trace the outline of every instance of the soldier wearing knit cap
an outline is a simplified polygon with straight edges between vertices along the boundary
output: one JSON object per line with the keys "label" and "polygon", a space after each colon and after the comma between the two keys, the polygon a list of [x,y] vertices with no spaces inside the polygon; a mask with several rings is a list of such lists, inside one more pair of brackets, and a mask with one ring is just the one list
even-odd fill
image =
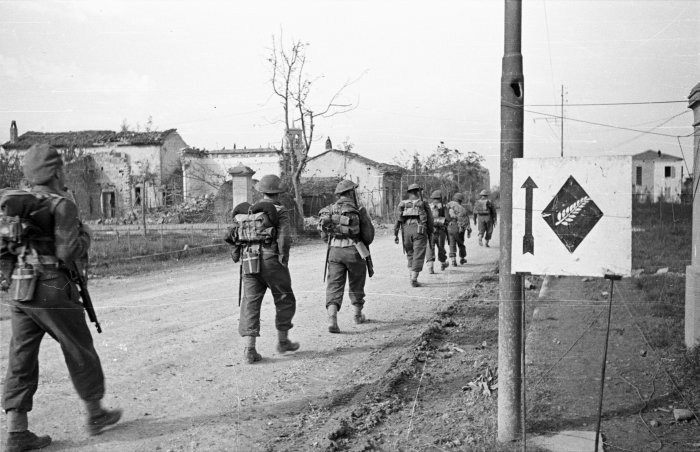
{"label": "soldier wearing knit cap", "polygon": [[[22,451],[46,447],[51,441],[50,436],[38,436],[28,430],[27,413],[33,408],[33,398],[39,382],[38,359],[41,341],[46,333],[59,342],[74,386],[87,408],[87,432],[91,435],[99,434],[105,428],[118,422],[121,416],[121,410],[108,410],[102,407],[101,401],[104,395],[104,374],[78,296],[78,291],[67,269],[67,265],[85,256],[90,245],[90,236],[79,222],[77,205],[67,197],[64,191],[65,176],[61,157],[55,149],[47,145],[33,145],[24,156],[23,169],[25,177],[32,186],[31,192],[37,197],[51,200],[54,226],[47,240],[28,240],[37,260],[31,264],[39,276],[35,291],[30,301],[12,301],[10,306],[12,334],[8,352],[8,363],[1,406],[7,414],[8,436],[5,445],[7,451]],[[0,247],[0,268],[3,274],[12,272],[17,256]]]}

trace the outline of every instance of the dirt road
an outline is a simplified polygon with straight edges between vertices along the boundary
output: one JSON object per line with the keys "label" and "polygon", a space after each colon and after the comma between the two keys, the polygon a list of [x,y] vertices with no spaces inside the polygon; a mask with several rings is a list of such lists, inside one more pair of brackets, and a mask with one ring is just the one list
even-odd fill
{"label": "dirt road", "polygon": [[[123,421],[114,429],[92,439],[83,430],[83,408],[72,387],[58,344],[46,337],[40,354],[40,385],[29,421],[33,431],[53,436],[54,444],[46,451],[237,450],[260,450],[282,421],[304,409],[313,409],[314,401],[342,387],[376,381],[408,343],[417,337],[432,314],[448,299],[468,288],[477,275],[492,270],[498,257],[498,242],[494,239],[492,248],[479,248],[474,237],[467,242],[469,264],[434,274],[421,273],[422,288],[410,288],[404,257],[391,236],[380,236],[372,249],[377,274],[367,283],[366,325],[353,325],[350,303],[345,304],[338,317],[342,334],[332,335],[327,332],[322,277],[325,246],[321,243],[292,248],[290,267],[298,306],[291,337],[302,344],[298,353],[279,355],[275,350],[274,308],[269,294],[263,303],[262,330],[257,347],[265,359],[257,365],[242,364],[241,341],[237,331],[238,266],[227,260],[218,259],[210,263],[134,277],[98,279],[90,284],[104,332],[94,336],[107,378],[106,405],[125,409]],[[1,371],[4,378],[10,332],[9,321],[1,321]]]}

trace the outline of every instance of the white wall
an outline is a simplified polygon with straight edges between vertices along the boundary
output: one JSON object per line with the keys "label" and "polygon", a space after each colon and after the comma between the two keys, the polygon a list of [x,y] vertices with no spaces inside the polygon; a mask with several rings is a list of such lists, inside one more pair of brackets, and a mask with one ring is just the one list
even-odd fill
{"label": "white wall", "polygon": [[[680,197],[682,186],[682,175],[687,176],[682,161],[677,162],[671,161],[656,161],[654,171],[654,197],[656,201],[662,195],[665,201],[676,202],[680,202]],[[665,167],[672,167],[672,177],[665,177]]]}
{"label": "white wall", "polygon": [[[653,201],[658,201],[659,197],[663,196],[665,201],[674,202],[680,202],[680,198],[683,181],[688,175],[684,165],[682,161],[660,160],[633,160],[632,177],[632,184],[635,195],[641,195],[650,196]],[[642,168],[642,185],[637,185],[636,170],[637,166]],[[672,177],[665,177],[665,167],[672,167]],[[640,200],[645,200],[643,196]]]}
{"label": "white wall", "polygon": [[306,178],[319,177],[340,177],[351,180],[357,184],[358,201],[365,206],[370,214],[379,216],[384,215],[383,208],[383,173],[375,166],[369,165],[358,159],[347,157],[339,152],[329,152],[309,161],[302,176]]}
{"label": "white wall", "polygon": [[[184,177],[184,191],[186,199],[214,193],[218,192],[215,186],[231,179],[228,170],[240,164],[247,166],[255,171],[253,178],[258,179],[267,174],[281,175],[281,164],[282,154],[275,152],[243,153],[219,153],[213,152],[201,157],[188,155],[183,158],[185,166]],[[206,183],[207,180],[215,184]]]}

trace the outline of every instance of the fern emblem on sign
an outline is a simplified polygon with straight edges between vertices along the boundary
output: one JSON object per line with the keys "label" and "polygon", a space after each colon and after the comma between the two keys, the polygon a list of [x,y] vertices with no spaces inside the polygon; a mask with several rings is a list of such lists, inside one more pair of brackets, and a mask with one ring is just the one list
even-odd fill
{"label": "fern emblem on sign", "polygon": [[576,249],[604,215],[595,203],[576,180],[571,175],[542,213],[542,217],[550,227],[570,253],[574,253]]}

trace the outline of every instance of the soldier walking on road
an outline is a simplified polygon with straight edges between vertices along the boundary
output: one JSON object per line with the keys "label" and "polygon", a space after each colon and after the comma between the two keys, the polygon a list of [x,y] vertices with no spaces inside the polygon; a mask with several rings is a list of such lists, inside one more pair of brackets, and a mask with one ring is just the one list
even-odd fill
{"label": "soldier walking on road", "polygon": [[485,189],[480,192],[480,198],[475,202],[474,215],[474,220],[478,227],[478,242],[481,247],[482,245],[482,237],[484,240],[483,244],[487,247],[489,247],[489,242],[491,238],[493,230],[497,220],[497,216],[496,209],[488,198],[488,193]]}
{"label": "soldier walking on road", "polygon": [[240,255],[244,265],[243,280],[244,296],[240,307],[239,334],[244,338],[244,358],[248,364],[260,361],[263,357],[255,350],[256,340],[260,332],[260,317],[262,300],[268,287],[272,293],[276,310],[275,322],[278,335],[277,352],[282,353],[299,350],[299,344],[288,339],[288,332],[293,326],[292,321],[296,308],[296,301],[292,290],[290,273],[288,268],[289,254],[291,243],[291,227],[289,213],[280,203],[279,196],[286,190],[277,175],[265,175],[260,180],[256,189],[263,194],[264,198],[249,209],[256,220],[250,222],[256,230],[243,234],[235,232],[237,227],[232,229],[232,241],[241,248]]}
{"label": "soldier walking on road", "polygon": [[466,209],[462,204],[465,197],[460,193],[456,193],[451,201],[447,204],[449,219],[447,230],[450,252],[449,250],[449,256],[453,266],[457,266],[456,256],[459,249],[460,264],[467,264],[466,254],[467,256],[464,240],[465,230],[467,234],[468,239],[471,235],[472,231],[468,214]]}
{"label": "soldier walking on road", "polygon": [[431,212],[422,198],[422,188],[414,183],[407,188],[408,199],[400,202],[398,208],[398,219],[394,229],[395,243],[399,243],[398,233],[402,232],[403,247],[406,254],[408,266],[410,273],[410,282],[413,287],[420,287],[417,278],[423,267],[428,240],[432,233],[433,222]]}
{"label": "soldier walking on road", "polygon": [[374,238],[374,227],[365,208],[358,205],[355,190],[356,184],[348,180],[341,180],[334,191],[338,198],[336,202],[324,208],[319,212],[320,218],[319,227],[322,239],[329,241],[326,264],[328,273],[326,293],[326,306],[329,322],[328,330],[332,333],[340,333],[337,321],[337,314],[341,307],[346,278],[349,285],[349,297],[354,308],[354,320],[357,325],[367,320],[362,312],[365,301],[364,287],[368,268],[366,259],[369,258],[369,246]]}
{"label": "soldier walking on road", "polygon": [[428,245],[426,256],[426,260],[428,263],[428,272],[434,275],[434,264],[436,255],[435,248],[437,248],[437,255],[443,271],[450,265],[447,262],[447,254],[445,248],[445,244],[447,236],[447,226],[450,220],[449,214],[442,202],[442,191],[436,190],[431,194],[430,207],[433,220],[433,233]]}
{"label": "soldier walking on road", "polygon": [[[33,398],[39,383],[39,348],[44,335],[48,334],[60,344],[74,387],[87,408],[87,433],[96,436],[105,428],[118,422],[122,414],[121,410],[106,410],[101,403],[105,390],[103,370],[88,327],[78,290],[67,268],[87,255],[91,236],[78,219],[78,208],[65,192],[65,178],[62,159],[55,149],[46,145],[34,145],[25,155],[23,165],[24,175],[32,186],[31,193],[39,200],[47,204],[49,213],[33,230],[27,229],[27,235],[19,248],[4,234],[13,235],[4,228],[0,242],[0,289],[7,291],[11,280],[13,296],[10,305],[12,334],[8,352],[7,374],[5,379],[2,406],[7,415],[8,436],[5,451],[13,452],[44,448],[52,442],[50,436],[38,436],[28,430],[28,413],[33,407]],[[3,196],[0,209],[5,211],[10,201]],[[34,277],[25,280],[25,274],[34,273]],[[25,211],[29,215],[31,207],[27,204]]]}

